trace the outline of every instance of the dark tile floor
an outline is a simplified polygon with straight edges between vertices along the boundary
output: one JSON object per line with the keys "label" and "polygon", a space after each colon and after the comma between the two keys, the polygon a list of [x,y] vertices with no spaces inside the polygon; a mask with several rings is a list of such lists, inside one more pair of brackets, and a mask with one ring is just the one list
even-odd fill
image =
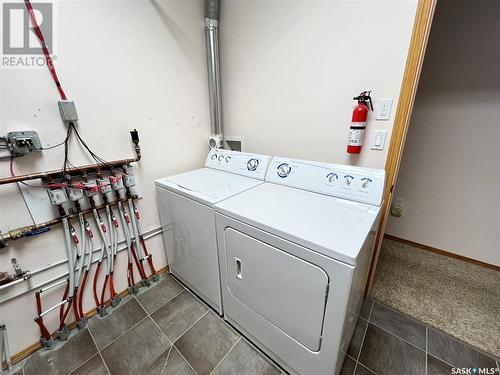
{"label": "dark tile floor", "polygon": [[[412,318],[371,300],[364,302],[355,332],[347,353],[341,375],[365,374],[394,375],[449,375],[455,373],[468,373],[466,372],[452,372],[454,368],[466,369],[470,368],[470,374],[475,375],[480,373],[489,374],[496,374],[500,373],[498,360],[479,352],[468,345],[452,337],[426,325]],[[487,369],[482,372],[478,369]]]}
{"label": "dark tile floor", "polygon": [[18,375],[52,374],[61,375],[135,374],[194,375],[216,374],[221,375],[237,374],[246,375],[279,375],[283,372],[251,345],[220,317],[188,291],[170,275],[166,275],[158,284],[142,292],[137,297],[127,296],[113,312],[103,319],[95,317],[90,320],[87,328],[80,332],[73,332],[70,339],[66,342],[49,351],[41,350],[28,357],[21,365],[23,369],[19,370],[16,365],[13,374]]}
{"label": "dark tile floor", "polygon": [[[149,374],[202,375],[206,374],[225,375],[279,375],[283,372],[207,306],[196,298],[170,275],[166,275],[156,286],[146,290],[136,297],[128,296],[114,312],[103,319],[96,317],[90,320],[88,328],[80,332],[74,332],[68,342],[49,351],[38,351],[25,360],[20,371],[14,370],[15,375],[50,374],[72,375],[97,374]],[[340,375],[371,375],[375,374],[402,375],[451,375],[453,367],[494,368],[498,372],[498,362],[455,339],[385,306],[369,300],[364,303],[357,326]]]}

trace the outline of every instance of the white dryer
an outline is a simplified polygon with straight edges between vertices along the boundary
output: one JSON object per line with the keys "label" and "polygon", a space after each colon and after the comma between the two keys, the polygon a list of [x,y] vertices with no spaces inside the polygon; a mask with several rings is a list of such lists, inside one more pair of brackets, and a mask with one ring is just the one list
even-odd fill
{"label": "white dryer", "polygon": [[379,170],[287,159],[274,157],[267,173],[266,183],[224,201],[216,205],[216,220],[221,272],[221,278],[225,319],[236,327],[285,369],[293,374],[310,375],[338,374],[355,327],[362,301],[382,199],[385,177],[384,170]]}
{"label": "white dryer", "polygon": [[263,183],[270,160],[269,156],[214,149],[208,155],[204,168],[160,179],[155,181],[158,204],[162,226],[173,228],[163,233],[170,272],[222,315],[220,275],[215,227],[214,204]]}

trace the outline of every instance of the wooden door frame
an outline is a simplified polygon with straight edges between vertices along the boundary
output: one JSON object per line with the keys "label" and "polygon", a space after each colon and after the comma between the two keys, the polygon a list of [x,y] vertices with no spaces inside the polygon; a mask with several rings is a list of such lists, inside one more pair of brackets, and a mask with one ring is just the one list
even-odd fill
{"label": "wooden door frame", "polygon": [[403,151],[417,89],[435,8],[437,0],[419,0],[417,6],[415,18],[406,64],[394,123],[385,167],[386,173],[386,182],[383,199],[380,222],[375,241],[374,250],[371,262],[367,284],[365,290],[365,297],[369,294],[371,290],[389,213],[393,190],[397,179]]}

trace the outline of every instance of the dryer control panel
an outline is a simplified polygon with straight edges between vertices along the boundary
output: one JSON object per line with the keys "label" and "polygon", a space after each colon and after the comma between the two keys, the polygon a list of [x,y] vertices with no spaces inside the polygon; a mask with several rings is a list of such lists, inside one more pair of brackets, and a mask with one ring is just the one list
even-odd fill
{"label": "dryer control panel", "polygon": [[266,174],[271,158],[270,156],[264,155],[247,153],[221,149],[212,149],[208,155],[205,164],[206,167],[253,178],[261,180],[265,179]]}
{"label": "dryer control panel", "polygon": [[382,201],[385,182],[385,171],[383,170],[326,163],[293,159],[288,159],[280,157],[274,157],[270,164],[266,178],[266,181],[273,183],[292,187],[349,200],[380,206]]}

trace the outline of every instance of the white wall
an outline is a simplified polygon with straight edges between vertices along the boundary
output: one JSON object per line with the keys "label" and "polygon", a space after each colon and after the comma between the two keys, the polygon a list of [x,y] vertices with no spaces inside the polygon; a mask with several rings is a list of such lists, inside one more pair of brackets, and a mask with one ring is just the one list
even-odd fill
{"label": "white wall", "polygon": [[354,102],[351,98],[366,89],[372,89],[374,99],[395,98],[390,121],[375,122],[372,113],[367,132],[367,144],[371,139],[373,130],[382,129],[391,132],[402,80],[416,8],[416,0],[341,1],[337,0],[312,1],[300,0],[234,0],[223,2],[221,32],[223,116],[225,135],[244,136],[247,150],[269,154],[382,168],[385,164],[387,151],[371,151],[366,143],[360,156],[349,157],[346,151],[348,132]]}
{"label": "white wall", "polygon": [[437,7],[420,83],[394,197],[404,198],[404,212],[401,218],[390,217],[386,233],[492,264],[500,265],[500,99],[500,76],[497,71],[500,64],[500,50],[498,46],[500,31],[498,20],[500,16],[500,2],[496,1],[439,1]]}
{"label": "white wall", "polygon": [[[69,0],[56,2],[57,69],[68,96],[76,101],[80,119],[79,126],[82,135],[97,153],[109,161],[133,156],[128,130],[136,127],[140,132],[143,158],[139,165],[139,176],[144,198],[139,203],[144,231],[160,225],[156,207],[153,182],[156,178],[201,166],[206,154],[206,143],[209,132],[209,123],[203,28],[203,5],[201,0],[177,0],[82,1]],[[9,70],[0,72],[0,132],[2,136],[9,130],[36,129],[45,145],[51,145],[64,139],[65,129],[60,120],[57,108],[57,92],[47,70]],[[49,233],[37,238],[12,242],[7,249],[0,250],[0,271],[10,270],[10,257],[16,257],[25,269],[35,269],[65,257],[61,229],[55,229]],[[35,300],[32,292],[14,301],[0,305],[0,320],[6,322],[10,331],[11,349],[14,354],[36,342],[40,333],[33,320],[35,313]],[[32,223],[17,186],[1,186],[0,191],[0,230],[4,231]],[[59,168],[62,163],[62,149],[58,148],[38,154],[16,159],[15,167],[17,174]],[[160,235],[148,241],[158,269],[167,265]],[[124,252],[117,261],[117,290],[126,289],[125,265],[126,257]],[[32,278],[31,285],[35,285],[66,270],[64,266]],[[75,165],[91,161],[74,146],[71,160]],[[48,307],[60,299],[63,291],[59,289],[43,298]],[[26,284],[0,293],[0,299],[26,288]],[[84,303],[86,311],[94,307],[89,288]],[[8,176],[8,162],[0,162],[0,176]],[[45,321],[51,330],[56,328],[56,313]]]}

